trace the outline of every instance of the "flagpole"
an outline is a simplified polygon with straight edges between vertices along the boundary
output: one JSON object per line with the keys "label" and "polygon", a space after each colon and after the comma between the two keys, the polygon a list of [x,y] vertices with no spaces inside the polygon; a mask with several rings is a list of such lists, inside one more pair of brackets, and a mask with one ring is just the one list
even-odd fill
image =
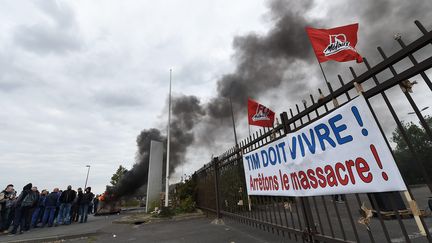
{"label": "flagpole", "polygon": [[333,93],[332,89],[331,89],[328,81],[322,66],[320,62],[318,61],[320,69],[323,75],[324,79],[326,83],[326,85],[328,88],[331,94]]}
{"label": "flagpole", "polygon": [[233,128],[235,143],[236,148],[238,143],[237,140],[237,136],[236,132],[235,121],[234,117],[233,108],[232,104],[231,95],[230,95],[229,99],[231,111],[232,120]]}
{"label": "flagpole", "polygon": [[[315,55],[317,57],[317,61],[318,63],[323,76],[327,87],[329,90],[332,97],[333,97],[333,93],[332,89],[331,89],[328,81],[322,66],[321,63],[318,58],[316,52]],[[308,35],[309,39],[310,42],[312,47],[313,47],[313,43],[311,37],[310,37],[307,29],[309,28],[306,28],[306,31]]]}
{"label": "flagpole", "polygon": [[249,138],[251,135],[251,130],[249,120],[249,106],[248,108],[249,104],[249,97],[248,99],[247,114],[247,122],[248,126]]}
{"label": "flagpole", "polygon": [[169,99],[168,116],[167,135],[167,145],[166,172],[166,179],[165,198],[165,207],[168,207],[169,203],[168,205],[169,195],[168,197],[169,191],[169,174],[170,154],[170,131],[171,111],[171,94],[172,74],[172,69],[170,69],[170,75],[169,94]]}
{"label": "flagpole", "polygon": [[337,99],[334,96],[333,90],[329,82],[328,81],[322,66],[318,59],[317,60],[319,64],[320,69],[323,75],[327,88],[329,89],[330,95],[332,99],[333,103],[335,107],[339,106]]}

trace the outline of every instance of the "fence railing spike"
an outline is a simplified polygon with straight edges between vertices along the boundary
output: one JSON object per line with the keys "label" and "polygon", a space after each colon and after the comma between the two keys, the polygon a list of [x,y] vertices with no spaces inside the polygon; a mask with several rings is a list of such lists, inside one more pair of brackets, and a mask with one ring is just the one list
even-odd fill
{"label": "fence railing spike", "polygon": [[[341,86],[344,86],[345,84],[341,76],[342,75],[338,75],[338,78],[340,82]],[[347,97],[348,100],[351,100],[351,98],[348,91],[345,92],[345,93]],[[365,59],[366,58],[363,58],[363,62]]]}
{"label": "fence railing spike", "polygon": [[414,22],[421,32],[424,34],[428,33],[428,32],[425,28],[421,23],[419,20],[415,20]]}

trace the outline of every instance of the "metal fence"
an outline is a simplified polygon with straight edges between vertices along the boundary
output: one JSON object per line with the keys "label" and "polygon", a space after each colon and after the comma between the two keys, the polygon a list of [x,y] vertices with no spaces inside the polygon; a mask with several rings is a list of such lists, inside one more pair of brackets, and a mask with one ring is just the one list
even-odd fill
{"label": "metal fence", "polygon": [[[379,46],[378,51],[383,60],[371,68],[366,57],[363,62],[367,70],[359,75],[351,68],[352,79],[346,83],[339,74],[338,79],[341,86],[335,90],[328,84],[330,94],[325,96],[320,89],[317,101],[310,95],[310,102],[304,102],[302,107],[297,106],[279,115],[282,123],[270,129],[260,130],[219,156],[195,173],[193,178],[197,183],[197,206],[209,212],[214,212],[217,216],[235,220],[259,229],[280,235],[282,241],[327,242],[431,242],[432,221],[428,207],[428,198],[432,196],[432,183],[429,175],[432,171],[432,156],[426,156],[432,149],[431,119],[424,117],[410,90],[415,88],[410,80],[416,78],[417,82],[423,82],[425,89],[421,92],[432,92],[432,83],[425,72],[432,67],[432,52],[426,49],[432,44],[432,31],[427,31],[419,21],[414,22],[423,35],[407,46],[399,35],[394,38],[401,49],[389,57]],[[338,199],[334,196],[292,197],[270,196],[248,196],[246,191],[242,155],[278,139],[311,123],[352,99],[357,93],[364,96],[399,167],[405,166],[402,175],[409,188],[407,192],[366,193],[340,195]],[[396,155],[394,145],[385,135],[382,125],[384,121],[379,119],[380,115],[370,102],[378,97],[381,107],[378,112],[383,112],[383,105],[395,124],[403,145],[405,145],[409,163],[402,162],[408,160]],[[420,146],[412,131],[407,131],[407,125],[401,119],[397,109],[390,100],[389,95],[401,102],[407,102],[417,117],[423,135]],[[411,168],[415,168],[417,174],[409,175]],[[417,183],[407,181],[407,177],[414,178]],[[382,72],[391,72],[384,79]],[[397,64],[405,62],[403,70]],[[420,61],[417,54],[423,57]]]}

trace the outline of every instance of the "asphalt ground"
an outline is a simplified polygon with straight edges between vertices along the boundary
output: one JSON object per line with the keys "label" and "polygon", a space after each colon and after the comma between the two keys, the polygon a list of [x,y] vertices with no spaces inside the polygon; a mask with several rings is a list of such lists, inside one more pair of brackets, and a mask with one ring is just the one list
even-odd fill
{"label": "asphalt ground", "polygon": [[199,218],[176,221],[169,220],[155,223],[145,224],[116,224],[112,222],[124,216],[133,212],[117,215],[90,217],[87,223],[82,224],[76,223],[67,226],[61,225],[57,227],[31,229],[30,231],[12,236],[8,235],[0,235],[0,242],[161,242],[165,243],[190,242],[198,242],[209,243],[216,242],[240,243],[287,242],[275,235],[246,225],[231,221],[225,221],[225,225],[217,225],[211,223],[213,219],[204,217]]}
{"label": "asphalt ground", "polygon": [[73,223],[69,225],[60,225],[56,227],[35,228],[22,234],[10,235],[0,235],[0,242],[42,242],[58,240],[96,234],[100,230],[108,225],[110,225],[112,221],[123,216],[121,215],[97,216],[89,215],[88,222],[80,224],[81,223]]}
{"label": "asphalt ground", "polygon": [[[75,223],[68,226],[61,226],[49,228],[37,228],[23,234],[14,236],[0,235],[0,242],[86,242],[162,242],[166,243],[177,242],[202,242],[206,243],[219,242],[237,243],[242,242],[252,243],[259,242],[298,242],[289,239],[286,233],[285,237],[277,235],[276,231],[273,233],[257,228],[228,219],[224,219],[225,225],[216,225],[211,223],[213,219],[204,217],[177,221],[169,220],[160,222],[137,224],[117,224],[112,222],[133,212],[117,215],[90,217],[88,223],[83,224]],[[413,242],[424,242],[425,238],[413,237],[409,236]],[[405,242],[404,238],[392,237],[392,242]],[[384,242],[385,240],[380,237],[375,237],[375,242]],[[362,242],[369,242],[368,238],[360,237]],[[336,236],[339,230],[335,226]]]}
{"label": "asphalt ground", "polygon": [[287,242],[277,236],[251,227],[233,222],[227,222],[223,225],[211,224],[212,219],[206,218],[191,219],[180,221],[169,221],[147,224],[134,225],[122,224],[112,224],[105,227],[96,235],[83,238],[71,239],[65,242],[83,243],[86,242],[144,242],[167,243],[221,243],[225,242],[230,243],[253,243],[276,242]]}

